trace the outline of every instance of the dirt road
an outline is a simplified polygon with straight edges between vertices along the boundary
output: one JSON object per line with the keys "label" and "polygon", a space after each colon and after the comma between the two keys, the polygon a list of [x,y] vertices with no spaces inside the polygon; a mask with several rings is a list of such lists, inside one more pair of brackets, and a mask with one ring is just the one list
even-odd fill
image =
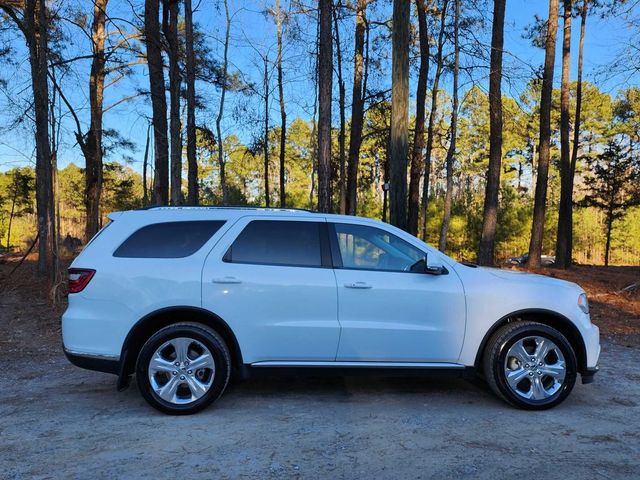
{"label": "dirt road", "polygon": [[0,477],[7,479],[44,478],[518,478],[535,473],[536,478],[639,478],[640,456],[640,348],[605,340],[601,371],[592,385],[579,385],[562,406],[547,412],[523,412],[506,406],[483,387],[463,380],[378,378],[353,378],[255,379],[232,385],[219,402],[195,417],[170,417],[157,413],[145,404],[134,386],[121,394],[114,391],[115,376],[80,370],[68,364],[61,354],[18,355],[21,361],[8,363],[0,379]]}

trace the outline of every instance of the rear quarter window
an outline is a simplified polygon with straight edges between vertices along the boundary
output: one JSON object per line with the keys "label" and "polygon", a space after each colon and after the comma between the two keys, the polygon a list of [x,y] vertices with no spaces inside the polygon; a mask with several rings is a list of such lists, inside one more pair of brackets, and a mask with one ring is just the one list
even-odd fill
{"label": "rear quarter window", "polygon": [[141,228],[129,236],[114,252],[113,257],[136,258],[181,258],[189,256],[196,252],[224,225],[225,221],[178,221],[152,224]]}

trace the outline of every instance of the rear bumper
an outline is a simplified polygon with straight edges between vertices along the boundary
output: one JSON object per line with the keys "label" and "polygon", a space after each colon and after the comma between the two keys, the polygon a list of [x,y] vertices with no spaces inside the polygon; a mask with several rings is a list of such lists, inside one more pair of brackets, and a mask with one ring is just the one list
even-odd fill
{"label": "rear bumper", "polygon": [[63,348],[65,355],[70,362],[80,368],[119,375],[120,371],[120,359],[116,357],[99,355],[95,355],[71,351],[65,348]]}

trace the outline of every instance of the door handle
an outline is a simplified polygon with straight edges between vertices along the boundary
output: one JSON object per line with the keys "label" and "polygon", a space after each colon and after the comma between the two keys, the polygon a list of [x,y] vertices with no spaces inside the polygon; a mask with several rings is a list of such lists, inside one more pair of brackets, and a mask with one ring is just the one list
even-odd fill
{"label": "door handle", "polygon": [[218,284],[237,284],[241,283],[241,280],[235,277],[231,276],[224,276],[226,277],[221,277],[212,279],[212,282]]}
{"label": "door handle", "polygon": [[371,289],[372,287],[373,286],[365,282],[359,281],[358,282],[348,283],[343,284],[346,288],[361,289]]}

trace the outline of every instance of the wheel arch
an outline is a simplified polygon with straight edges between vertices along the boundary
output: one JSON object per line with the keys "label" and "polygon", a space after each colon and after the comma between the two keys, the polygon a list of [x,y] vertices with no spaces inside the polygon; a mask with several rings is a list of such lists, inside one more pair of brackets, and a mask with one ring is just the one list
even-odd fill
{"label": "wheel arch", "polygon": [[202,308],[190,306],[173,306],[154,311],[141,318],[129,331],[122,346],[119,378],[119,385],[123,385],[127,382],[127,378],[135,371],[135,366],[139,352],[146,341],[154,334],[163,328],[176,323],[187,321],[201,323],[213,329],[223,338],[231,354],[232,368],[241,370],[243,366],[242,352],[236,337],[229,325],[220,317],[211,311]]}
{"label": "wheel arch", "polygon": [[551,310],[541,309],[523,309],[507,314],[493,324],[484,335],[476,356],[474,366],[477,371],[481,371],[483,353],[491,336],[500,328],[506,324],[521,321],[534,321],[554,328],[564,335],[574,349],[578,363],[578,370],[581,374],[586,371],[587,366],[586,361],[586,347],[580,331],[568,318],[563,315]]}

